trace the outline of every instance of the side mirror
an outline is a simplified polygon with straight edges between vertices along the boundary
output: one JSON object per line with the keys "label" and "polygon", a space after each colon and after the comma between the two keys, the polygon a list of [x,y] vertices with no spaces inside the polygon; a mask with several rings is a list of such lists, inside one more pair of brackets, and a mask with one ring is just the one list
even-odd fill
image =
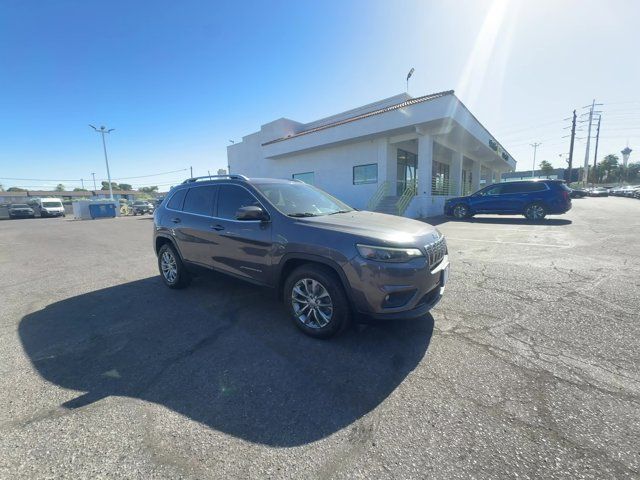
{"label": "side mirror", "polygon": [[266,212],[262,208],[258,206],[247,206],[239,208],[236,214],[236,220],[257,220],[261,221],[268,220],[268,216]]}

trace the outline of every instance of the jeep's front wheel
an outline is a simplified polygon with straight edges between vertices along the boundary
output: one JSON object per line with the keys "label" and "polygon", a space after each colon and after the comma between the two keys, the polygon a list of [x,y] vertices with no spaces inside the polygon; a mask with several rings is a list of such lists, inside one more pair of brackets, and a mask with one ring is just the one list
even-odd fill
{"label": "jeep's front wheel", "polygon": [[286,280],[284,291],[284,300],[292,318],[297,327],[308,335],[318,338],[327,338],[334,335],[344,329],[350,321],[350,310],[344,290],[337,275],[328,268],[318,265],[302,265],[293,271]]}

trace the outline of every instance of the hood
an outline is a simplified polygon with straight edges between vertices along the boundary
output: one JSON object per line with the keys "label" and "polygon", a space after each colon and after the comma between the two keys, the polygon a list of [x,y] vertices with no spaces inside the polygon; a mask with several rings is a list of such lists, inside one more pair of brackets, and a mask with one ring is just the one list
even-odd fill
{"label": "hood", "polygon": [[445,203],[449,203],[459,201],[465,201],[469,199],[470,197],[470,195],[466,196],[464,196],[449,198],[445,201]]}
{"label": "hood", "polygon": [[378,244],[383,244],[404,246],[424,243],[425,236],[432,242],[432,236],[438,231],[431,225],[420,221],[398,216],[366,211],[352,211],[352,212],[299,219],[301,223],[320,228],[347,233],[370,239]]}

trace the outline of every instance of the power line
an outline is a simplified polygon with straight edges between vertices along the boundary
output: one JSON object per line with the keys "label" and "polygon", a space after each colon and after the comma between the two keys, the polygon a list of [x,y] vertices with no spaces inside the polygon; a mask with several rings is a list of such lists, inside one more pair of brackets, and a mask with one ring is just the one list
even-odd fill
{"label": "power line", "polygon": [[175,170],[171,171],[153,174],[137,176],[127,177],[114,178],[113,180],[125,180],[141,178],[146,178],[155,176],[159,176],[169,174],[181,172],[190,170],[188,168],[184,168],[184,169]]}
{"label": "power line", "polygon": [[[81,178],[71,179],[48,179],[24,178],[0,177],[0,180],[25,181],[50,182],[72,182],[81,183]],[[186,168],[172,171],[153,174],[137,176],[133,177],[126,177],[114,178],[111,180],[123,180],[141,178],[146,178],[155,176],[159,176],[174,173],[176,173],[189,170]]]}

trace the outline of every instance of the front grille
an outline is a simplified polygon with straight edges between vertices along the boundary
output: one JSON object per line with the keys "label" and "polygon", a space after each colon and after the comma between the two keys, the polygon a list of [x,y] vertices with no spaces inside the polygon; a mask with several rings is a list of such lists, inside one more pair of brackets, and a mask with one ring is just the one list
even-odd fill
{"label": "front grille", "polygon": [[439,264],[443,259],[447,252],[447,248],[445,239],[446,238],[442,237],[430,245],[426,245],[425,248],[430,267],[433,268]]}

